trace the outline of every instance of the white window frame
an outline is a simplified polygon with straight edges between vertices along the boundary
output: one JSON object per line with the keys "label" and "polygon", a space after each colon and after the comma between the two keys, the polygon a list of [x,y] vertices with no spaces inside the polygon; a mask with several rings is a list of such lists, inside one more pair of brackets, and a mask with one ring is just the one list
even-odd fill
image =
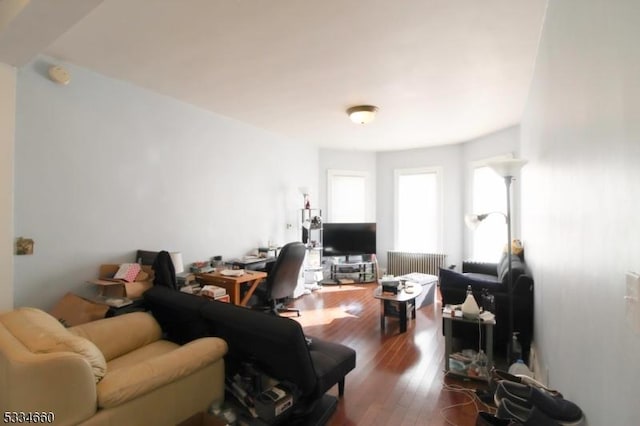
{"label": "white window frame", "polygon": [[367,209],[368,203],[367,203],[369,188],[369,172],[364,171],[333,169],[327,169],[327,222],[334,222],[333,211],[333,179],[337,177],[359,177],[364,179],[364,191],[363,206],[364,216],[360,222],[367,222],[369,215]]}
{"label": "white window frame", "polygon": [[443,232],[443,199],[442,182],[443,168],[439,166],[435,167],[409,168],[403,169],[394,169],[394,249],[398,251],[399,247],[399,191],[398,189],[400,177],[404,175],[419,174],[428,174],[435,173],[436,177],[436,196],[438,203],[436,215],[437,228],[436,243],[436,248],[439,253],[443,252],[442,236]]}

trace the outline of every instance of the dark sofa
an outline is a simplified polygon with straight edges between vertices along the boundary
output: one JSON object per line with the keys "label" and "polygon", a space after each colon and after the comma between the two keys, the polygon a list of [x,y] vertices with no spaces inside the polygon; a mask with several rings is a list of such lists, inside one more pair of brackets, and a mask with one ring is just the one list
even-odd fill
{"label": "dark sofa", "polygon": [[202,336],[214,336],[223,338],[228,344],[229,350],[225,360],[228,378],[237,372],[243,362],[252,361],[269,376],[295,384],[300,392],[300,406],[311,406],[337,383],[340,397],[344,392],[345,375],[355,367],[356,355],[354,350],[344,345],[310,337],[311,343],[307,341],[299,323],[291,319],[273,315],[172,290],[163,287],[155,286],[143,294],[146,304],[170,340],[182,344]]}
{"label": "dark sofa", "polygon": [[[447,269],[440,268],[440,287],[443,304],[461,304],[465,300],[467,287],[471,286],[473,294],[480,307],[482,290],[486,288],[495,298],[495,307],[496,325],[494,329],[494,349],[499,350],[505,350],[510,339],[508,321],[509,315],[508,292],[508,268],[507,255],[503,255],[499,263],[463,262],[462,273]],[[526,267],[525,261],[516,255],[512,255],[512,271],[514,283],[513,296],[514,330],[519,332],[519,338],[525,359],[528,355],[533,334],[533,280]],[[466,347],[477,349],[478,341],[478,327],[471,324],[453,323],[453,337],[461,340]]]}

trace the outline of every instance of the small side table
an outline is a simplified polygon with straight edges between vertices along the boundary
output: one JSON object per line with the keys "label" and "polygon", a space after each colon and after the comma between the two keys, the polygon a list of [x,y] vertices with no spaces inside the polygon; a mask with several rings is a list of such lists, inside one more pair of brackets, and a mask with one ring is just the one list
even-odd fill
{"label": "small side table", "polygon": [[[403,287],[397,294],[387,294],[382,291],[381,285],[374,290],[373,297],[381,301],[380,322],[381,330],[385,330],[385,317],[390,316],[399,318],[400,324],[400,333],[406,332],[407,326],[407,304],[411,302],[411,318],[415,320],[416,314],[415,298],[422,292],[422,285],[413,284],[411,292],[406,292]],[[392,304],[395,304],[396,302],[398,306],[398,310],[396,311],[392,309]]]}
{"label": "small side table", "polygon": [[444,368],[445,374],[451,374],[462,377],[471,379],[488,380],[488,377],[481,377],[462,375],[451,371],[450,366],[450,356],[452,352],[452,326],[453,322],[461,322],[473,324],[483,324],[485,327],[485,350],[487,358],[487,371],[493,366],[493,328],[496,323],[495,319],[491,320],[473,319],[466,319],[462,317],[454,317],[448,314],[443,314],[442,316],[444,325],[445,345]]}

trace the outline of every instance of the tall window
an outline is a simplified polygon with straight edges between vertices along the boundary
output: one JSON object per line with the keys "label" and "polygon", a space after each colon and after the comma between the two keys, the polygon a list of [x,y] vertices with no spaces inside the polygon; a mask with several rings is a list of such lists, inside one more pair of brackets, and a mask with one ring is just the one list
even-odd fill
{"label": "tall window", "polygon": [[[473,213],[478,214],[493,212],[500,212],[506,214],[506,190],[504,179],[497,174],[489,166],[480,166],[473,169],[473,196],[472,203]],[[507,239],[507,229],[505,217],[499,214],[490,214],[473,233],[472,258],[479,261],[498,262],[499,258]]]}
{"label": "tall window", "polygon": [[403,169],[395,170],[395,250],[419,252],[441,252],[441,218],[440,169]]}
{"label": "tall window", "polygon": [[366,183],[368,175],[366,172],[356,171],[334,170],[328,170],[328,222],[347,223],[366,222]]}

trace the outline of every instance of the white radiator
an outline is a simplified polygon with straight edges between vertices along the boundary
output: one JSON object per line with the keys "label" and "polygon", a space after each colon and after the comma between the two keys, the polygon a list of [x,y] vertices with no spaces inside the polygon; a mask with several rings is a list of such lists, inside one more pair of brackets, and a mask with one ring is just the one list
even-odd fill
{"label": "white radiator", "polygon": [[396,276],[403,275],[415,272],[439,276],[439,267],[445,267],[446,258],[446,254],[428,253],[418,253],[394,251],[387,251],[387,273]]}

